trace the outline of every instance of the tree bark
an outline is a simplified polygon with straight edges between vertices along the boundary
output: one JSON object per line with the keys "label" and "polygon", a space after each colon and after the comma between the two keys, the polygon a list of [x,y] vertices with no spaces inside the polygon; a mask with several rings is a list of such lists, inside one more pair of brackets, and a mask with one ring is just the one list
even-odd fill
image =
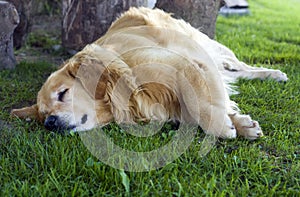
{"label": "tree bark", "polygon": [[32,0],[8,0],[6,1],[13,3],[16,8],[20,17],[20,21],[18,25],[15,30],[13,38],[14,47],[17,49],[21,48],[24,44],[28,34],[30,32],[32,23],[31,20],[31,10]]}
{"label": "tree bark", "polygon": [[147,6],[147,0],[63,0],[63,14],[62,37],[62,45],[67,48],[71,49],[78,50],[82,49],[85,45],[94,41],[104,34],[107,30],[113,21],[123,12],[127,10],[132,6]]}
{"label": "tree bark", "polygon": [[10,3],[5,1],[0,1],[0,28],[1,26],[0,33],[0,70],[3,69],[12,69],[14,68],[16,64],[16,60],[14,55],[13,44],[13,33],[15,29],[19,22],[19,17],[17,11],[14,6]]}
{"label": "tree bark", "polygon": [[167,12],[174,13],[174,18],[180,18],[190,23],[191,25],[207,35],[211,38],[214,38],[215,32],[215,27],[218,11],[220,7],[221,0],[157,0],[155,7],[165,10]]}

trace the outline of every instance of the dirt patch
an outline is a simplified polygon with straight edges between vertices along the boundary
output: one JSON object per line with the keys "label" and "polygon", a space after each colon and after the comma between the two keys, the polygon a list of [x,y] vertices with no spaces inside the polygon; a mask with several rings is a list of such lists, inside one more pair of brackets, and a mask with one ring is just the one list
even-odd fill
{"label": "dirt patch", "polygon": [[27,38],[26,44],[19,50],[15,51],[16,60],[19,64],[21,61],[32,62],[47,62],[58,66],[62,64],[68,57],[67,55],[62,53],[61,38],[61,16],[57,15],[50,16],[46,15],[41,15],[33,17],[33,23],[31,31]]}

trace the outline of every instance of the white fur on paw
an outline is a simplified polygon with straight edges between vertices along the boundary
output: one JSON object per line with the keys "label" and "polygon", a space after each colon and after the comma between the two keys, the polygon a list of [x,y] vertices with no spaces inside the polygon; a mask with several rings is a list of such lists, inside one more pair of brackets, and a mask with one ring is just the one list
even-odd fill
{"label": "white fur on paw", "polygon": [[237,137],[237,132],[235,128],[234,127],[233,125],[232,127],[231,127],[227,129],[222,131],[222,134],[220,131],[222,130],[220,130],[217,132],[213,132],[205,131],[206,134],[215,135],[213,136],[219,137],[225,139],[232,139]]}
{"label": "white fur on paw", "polygon": [[235,127],[236,125],[238,135],[245,137],[247,139],[253,140],[263,136],[263,133],[257,121],[253,121],[250,116],[246,115],[241,115],[237,114],[237,115],[232,116]]}
{"label": "white fur on paw", "polygon": [[218,122],[223,124],[218,126],[214,127],[214,129],[212,130],[206,131],[207,134],[210,134],[215,136],[218,137],[226,139],[232,139],[237,137],[237,131],[232,121],[228,115],[225,115],[223,121],[224,122]]}
{"label": "white fur on paw", "polygon": [[233,126],[226,131],[222,133],[220,137],[226,139],[232,139],[237,137],[237,132],[234,126]]}
{"label": "white fur on paw", "polygon": [[277,70],[273,71],[270,75],[270,77],[276,80],[277,81],[287,81],[288,79],[287,75],[279,70]]}
{"label": "white fur on paw", "polygon": [[241,132],[238,133],[242,135],[247,139],[253,140],[263,136],[263,133],[257,121],[252,121],[252,126],[248,127],[242,127],[242,128]]}
{"label": "white fur on paw", "polygon": [[224,118],[224,123],[225,123],[223,127],[222,132],[219,137],[226,139],[232,139],[237,137],[237,131],[231,119],[227,114]]}

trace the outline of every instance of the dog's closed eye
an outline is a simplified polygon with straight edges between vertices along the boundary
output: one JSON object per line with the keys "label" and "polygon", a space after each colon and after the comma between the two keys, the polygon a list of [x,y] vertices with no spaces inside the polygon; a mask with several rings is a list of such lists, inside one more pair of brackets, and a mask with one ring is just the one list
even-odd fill
{"label": "dog's closed eye", "polygon": [[64,89],[64,90],[58,93],[58,101],[63,102],[64,96],[69,89]]}

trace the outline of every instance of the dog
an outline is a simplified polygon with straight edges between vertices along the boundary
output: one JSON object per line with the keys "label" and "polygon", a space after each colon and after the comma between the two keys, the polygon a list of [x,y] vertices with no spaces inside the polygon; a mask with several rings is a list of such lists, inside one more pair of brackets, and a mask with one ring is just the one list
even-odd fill
{"label": "dog", "polygon": [[231,85],[237,78],[256,79],[262,79],[270,78],[280,81],[288,80],[286,74],[278,70],[264,68],[252,67],[243,62],[239,61],[231,50],[214,40],[212,40],[183,20],[175,19],[170,14],[158,9],[138,8],[132,8],[124,13],[111,25],[106,34],[76,54],[62,65],[57,71],[51,74],[38,93],[37,98],[37,103],[33,106],[12,110],[11,114],[20,118],[28,118],[35,119],[43,123],[48,130],[69,130],[84,131],[103,126],[112,122],[130,124],[148,123],[152,121],[164,122],[169,121],[175,121],[197,124],[208,134],[223,138],[234,138],[238,135],[251,140],[261,137],[263,133],[257,121],[251,119],[249,115],[241,114],[236,103],[230,100],[229,96],[235,92]]}

